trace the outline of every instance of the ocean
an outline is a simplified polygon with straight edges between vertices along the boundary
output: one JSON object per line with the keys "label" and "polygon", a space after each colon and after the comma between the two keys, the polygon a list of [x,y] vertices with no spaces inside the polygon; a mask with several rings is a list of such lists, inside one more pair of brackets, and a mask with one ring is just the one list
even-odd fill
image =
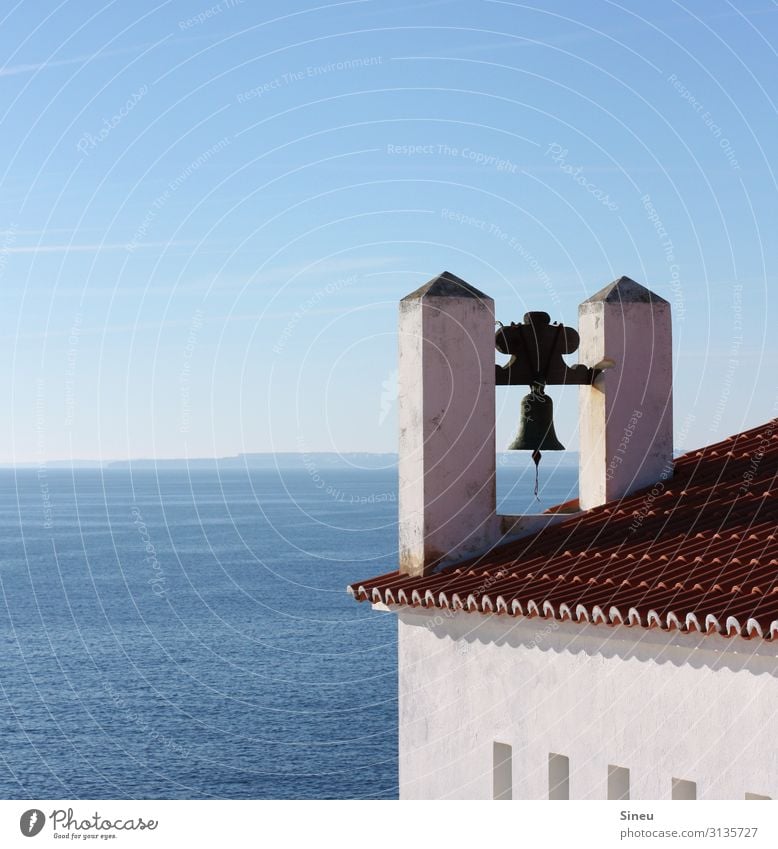
{"label": "ocean", "polygon": [[[346,584],[396,568],[397,484],[395,469],[257,470],[59,470],[42,468],[0,472],[0,798],[297,798],[397,798],[396,619],[353,601],[345,592]],[[543,460],[539,504],[534,505],[532,468],[501,468],[497,479],[502,513],[538,511],[575,496],[576,470]]]}

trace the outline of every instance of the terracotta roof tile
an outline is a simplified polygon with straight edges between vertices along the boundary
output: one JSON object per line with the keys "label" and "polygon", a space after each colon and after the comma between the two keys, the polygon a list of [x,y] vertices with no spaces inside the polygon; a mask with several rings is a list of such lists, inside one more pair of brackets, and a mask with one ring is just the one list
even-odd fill
{"label": "terracotta roof tile", "polygon": [[424,608],[445,608],[519,616],[533,616],[608,624],[619,624],[778,639],[778,423],[778,419],[676,459],[672,478],[617,501],[575,515],[534,535],[496,547],[480,557],[421,578],[393,572],[351,585],[348,590],[359,600]]}

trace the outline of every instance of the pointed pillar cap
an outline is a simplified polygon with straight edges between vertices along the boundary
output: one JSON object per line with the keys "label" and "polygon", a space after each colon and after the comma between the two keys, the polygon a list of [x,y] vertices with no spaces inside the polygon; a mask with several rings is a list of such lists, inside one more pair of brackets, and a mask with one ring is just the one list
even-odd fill
{"label": "pointed pillar cap", "polygon": [[490,297],[469,284],[465,281],[445,270],[439,275],[403,298],[403,301],[434,297],[474,298],[484,301],[492,301]]}
{"label": "pointed pillar cap", "polygon": [[667,300],[652,292],[644,286],[628,277],[623,276],[609,284],[581,303],[586,304],[601,302],[606,303],[645,303],[668,304]]}

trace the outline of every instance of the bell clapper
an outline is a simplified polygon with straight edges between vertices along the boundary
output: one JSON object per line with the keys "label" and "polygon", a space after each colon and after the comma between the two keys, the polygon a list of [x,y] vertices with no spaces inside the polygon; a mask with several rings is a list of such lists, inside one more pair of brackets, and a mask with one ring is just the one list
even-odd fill
{"label": "bell clapper", "polygon": [[539,502],[538,488],[539,490],[538,483],[539,463],[543,454],[538,450],[534,449],[531,455],[533,461],[535,465],[535,472],[534,495]]}
{"label": "bell clapper", "polygon": [[540,498],[538,495],[538,467],[540,464],[540,458],[543,456],[537,448],[532,452],[532,461],[535,465],[535,497],[539,502]]}

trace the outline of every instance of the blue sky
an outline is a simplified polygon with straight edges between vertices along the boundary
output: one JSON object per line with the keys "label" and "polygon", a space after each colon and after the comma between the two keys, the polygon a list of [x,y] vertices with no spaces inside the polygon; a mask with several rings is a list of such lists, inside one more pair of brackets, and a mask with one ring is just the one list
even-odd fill
{"label": "blue sky", "polygon": [[[778,133],[778,6],[769,2],[545,2],[542,9],[513,2],[355,2],[323,4],[234,2],[25,2],[4,9],[0,86],[0,272],[3,415],[1,460],[210,456],[249,451],[390,451],[396,449],[396,301],[445,268],[490,294],[504,323],[537,308],[575,325],[578,303],[622,273],[642,282],[674,303],[676,444],[685,449],[708,443],[777,415],[775,307]],[[576,447],[576,389],[556,390],[557,433],[570,448]],[[515,427],[521,390],[498,390],[498,444],[508,443]]]}

